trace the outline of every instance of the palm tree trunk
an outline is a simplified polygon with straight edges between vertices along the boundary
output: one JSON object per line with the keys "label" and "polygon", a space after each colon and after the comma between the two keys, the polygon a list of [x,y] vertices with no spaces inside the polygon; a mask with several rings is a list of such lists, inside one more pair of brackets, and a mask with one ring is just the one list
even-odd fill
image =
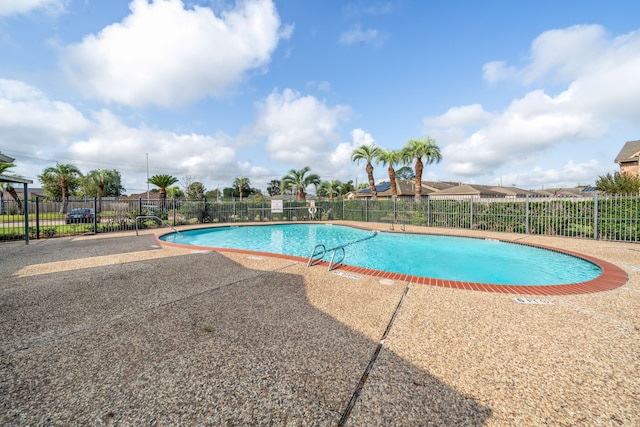
{"label": "palm tree trunk", "polygon": [[418,158],[415,165],[415,171],[416,177],[415,175],[414,195],[415,201],[418,202],[421,200],[421,194],[422,190],[421,185],[422,180],[423,164],[422,159]]}
{"label": "palm tree trunk", "polygon": [[61,186],[62,192],[63,202],[61,210],[60,214],[61,213],[65,213],[68,211],[69,195],[69,186],[67,181],[63,179],[61,182]]}
{"label": "palm tree trunk", "polygon": [[166,189],[161,187],[159,188],[160,206],[161,204],[160,209],[163,215],[166,207],[166,198],[167,196]]}
{"label": "palm tree trunk", "polygon": [[366,169],[367,174],[370,187],[372,195],[372,198],[377,198],[377,191],[375,185],[375,181],[373,175],[373,167],[370,162],[369,164],[368,162]]}
{"label": "palm tree trunk", "polygon": [[11,186],[7,187],[7,191],[16,202],[17,204],[19,214],[22,215],[23,213],[23,206],[16,191],[14,190],[16,189]]}
{"label": "palm tree trunk", "polygon": [[102,199],[104,191],[104,183],[102,183],[98,185],[98,208],[97,210],[99,214],[102,210]]}
{"label": "palm tree trunk", "polygon": [[388,170],[389,180],[390,178],[391,193],[394,200],[397,196],[396,175],[392,164],[389,164]]}

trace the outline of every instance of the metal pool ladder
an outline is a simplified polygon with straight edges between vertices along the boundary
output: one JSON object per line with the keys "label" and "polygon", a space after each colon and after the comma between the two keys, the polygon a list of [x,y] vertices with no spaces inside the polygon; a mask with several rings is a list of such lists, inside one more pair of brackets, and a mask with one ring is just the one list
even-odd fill
{"label": "metal pool ladder", "polygon": [[[375,230],[372,235],[365,237],[361,239],[337,246],[331,249],[327,250],[324,244],[319,244],[315,245],[308,261],[307,267],[311,267],[319,262],[323,259],[327,252],[332,252],[331,260],[328,267],[328,271],[335,269],[344,259],[346,254],[345,247],[370,239],[376,236],[379,233]],[[339,260],[335,261],[336,253],[341,250],[341,254]]]}

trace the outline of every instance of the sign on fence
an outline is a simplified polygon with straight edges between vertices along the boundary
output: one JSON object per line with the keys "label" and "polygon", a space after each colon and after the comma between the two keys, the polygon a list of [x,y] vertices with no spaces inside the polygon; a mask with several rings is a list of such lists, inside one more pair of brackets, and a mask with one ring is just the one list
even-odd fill
{"label": "sign on fence", "polygon": [[274,213],[283,213],[283,200],[271,200],[271,212]]}

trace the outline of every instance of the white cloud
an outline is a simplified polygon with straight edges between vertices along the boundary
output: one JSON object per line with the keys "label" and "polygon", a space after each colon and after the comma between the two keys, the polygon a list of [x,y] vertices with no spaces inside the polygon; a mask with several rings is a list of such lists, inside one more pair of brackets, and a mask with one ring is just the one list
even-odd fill
{"label": "white cloud", "polygon": [[[531,91],[515,100],[500,113],[489,114],[479,105],[455,107],[440,116],[425,118],[425,133],[435,137],[442,148],[445,167],[452,176],[469,178],[489,174],[503,166],[530,164],[543,154],[558,146],[569,143],[586,145],[605,137],[612,123],[625,122],[633,126],[640,122],[640,109],[636,107],[640,94],[640,33],[636,32],[612,39],[598,26],[585,26],[545,32],[533,42],[529,63],[520,68],[494,63],[483,70],[488,81],[496,81],[502,76],[517,77],[524,85],[534,81],[542,85],[568,81],[566,89],[553,97],[542,89]],[[566,167],[562,172],[578,175],[578,171]]]}
{"label": "white cloud", "polygon": [[50,100],[39,90],[20,81],[0,79],[0,146],[7,147],[16,147],[25,152],[33,152],[43,145],[44,140],[53,148],[64,143],[70,138],[76,136],[89,129],[91,124],[82,114],[69,104],[62,102]]}
{"label": "white cloud", "polygon": [[282,93],[274,92],[263,101],[258,104],[258,115],[254,127],[256,133],[267,136],[266,148],[271,159],[293,165],[298,168],[310,165],[318,174],[316,165],[320,166],[320,159],[326,159],[332,144],[338,139],[337,132],[341,122],[348,119],[350,115],[349,107],[341,105],[330,107],[320,100],[312,96],[302,96],[297,92],[286,88]]}
{"label": "white cloud", "polygon": [[[129,127],[107,109],[94,114],[95,128],[90,137],[69,143],[68,152],[77,166],[87,170],[104,167],[133,172],[132,177],[137,176],[136,181],[127,182],[135,188],[126,187],[129,192],[144,189],[144,181],[140,182],[141,178],[140,172],[145,171],[148,154],[151,175],[158,174],[169,174],[179,177],[190,175],[200,181],[213,182],[225,179],[236,174],[239,168],[232,138],[222,134],[214,136],[195,134],[178,133],[144,127]],[[103,165],[119,165],[109,167]]]}
{"label": "white cloud", "polygon": [[492,119],[492,115],[484,110],[480,104],[473,104],[464,106],[450,108],[447,112],[442,115],[435,118],[427,118],[424,120],[424,124],[431,127],[457,127],[464,128],[470,126],[474,126],[483,125],[487,123]]}
{"label": "white cloud", "polygon": [[18,14],[24,14],[36,10],[43,10],[49,13],[59,13],[64,11],[67,0],[2,0],[0,3],[0,17]]}
{"label": "white cloud", "polygon": [[0,79],[0,147],[4,153],[16,158],[16,173],[35,179],[44,168],[57,162],[74,164],[85,173],[91,170],[102,168],[120,170],[124,185],[128,192],[143,192],[146,188],[146,159],[148,154],[151,174],[164,173],[179,177],[190,175],[210,185],[223,182],[230,186],[230,177],[239,176],[243,169],[236,158],[235,140],[224,133],[212,136],[190,133],[180,133],[149,128],[143,125],[132,127],[123,123],[121,119],[106,109],[93,114],[88,118],[67,103],[49,99],[38,89],[19,81]]}
{"label": "white cloud", "polygon": [[378,30],[369,28],[370,29],[362,29],[360,25],[356,25],[349,30],[344,32],[340,35],[339,42],[341,44],[347,45],[356,44],[370,44],[377,47],[383,44],[386,38],[385,36],[381,34]]}
{"label": "white cloud", "polygon": [[484,64],[483,69],[483,77],[488,83],[493,84],[502,80],[506,80],[511,78],[515,75],[516,71],[516,67],[508,67],[505,61],[494,61]]}
{"label": "white cloud", "polygon": [[597,160],[593,159],[586,162],[578,163],[571,160],[566,163],[559,169],[554,168],[546,169],[538,165],[526,171],[519,173],[510,173],[495,179],[493,183],[497,185],[502,181],[502,185],[509,186],[513,185],[518,187],[527,189],[554,188],[569,188],[581,185],[586,185],[593,184],[594,180],[593,177],[605,174],[606,170]]}
{"label": "white cloud", "polygon": [[493,61],[483,65],[484,77],[489,83],[495,83],[501,80],[516,79],[526,84],[548,80],[554,81],[569,82],[589,72],[594,58],[601,58],[608,55],[615,47],[604,28],[598,25],[577,25],[568,28],[551,30],[544,32],[533,41],[527,60],[527,64],[521,68],[510,66],[504,61]]}
{"label": "white cloud", "polygon": [[280,39],[290,37],[293,26],[282,27],[275,6],[271,0],[249,0],[238,2],[235,8],[223,11],[217,17],[210,8],[196,6],[187,10],[181,0],[165,0],[159,1],[133,0],[130,5],[131,14],[121,22],[107,26],[99,34],[86,36],[80,43],[68,46],[63,51],[62,60],[71,81],[79,85],[88,96],[133,106],[156,105],[167,107],[186,104],[208,96],[222,96],[250,70],[261,69],[267,65]]}
{"label": "white cloud", "polygon": [[600,58],[607,54],[610,42],[606,33],[600,25],[576,25],[568,28],[546,31],[536,38],[532,44],[529,64],[520,71],[524,83],[529,83],[550,77],[565,82],[578,78],[586,72],[593,58]]}
{"label": "white cloud", "polygon": [[332,151],[328,157],[329,160],[328,165],[331,169],[331,175],[341,177],[350,175],[350,171],[356,168],[356,171],[361,172],[360,167],[355,167],[351,159],[352,152],[357,148],[363,145],[369,145],[375,142],[373,136],[367,132],[359,128],[351,130],[351,142],[342,142]]}

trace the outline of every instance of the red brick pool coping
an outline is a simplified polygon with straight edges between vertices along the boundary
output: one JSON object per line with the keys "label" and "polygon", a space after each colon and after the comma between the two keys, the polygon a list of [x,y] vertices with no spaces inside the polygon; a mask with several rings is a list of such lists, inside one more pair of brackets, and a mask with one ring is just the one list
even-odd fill
{"label": "red brick pool coping", "polygon": [[[619,267],[609,262],[590,256],[563,249],[528,243],[494,239],[509,243],[518,244],[540,248],[570,255],[586,260],[598,266],[601,270],[601,275],[591,280],[577,283],[539,286],[520,286],[469,282],[423,277],[340,264],[338,270],[346,272],[394,280],[447,288],[509,294],[550,296],[559,295],[577,295],[612,290],[624,285],[628,280],[628,274]],[[230,248],[220,248],[204,246],[187,245],[164,241],[159,238],[171,232],[155,236],[158,245],[198,250],[235,253],[254,255],[291,260],[307,263],[309,258],[290,255]],[[315,266],[323,266],[328,267],[329,263],[325,261],[320,261],[313,264]],[[432,233],[411,233],[418,234],[437,235]],[[467,236],[451,236],[458,237],[475,238]],[[354,227],[357,228],[370,229],[362,227]]]}

